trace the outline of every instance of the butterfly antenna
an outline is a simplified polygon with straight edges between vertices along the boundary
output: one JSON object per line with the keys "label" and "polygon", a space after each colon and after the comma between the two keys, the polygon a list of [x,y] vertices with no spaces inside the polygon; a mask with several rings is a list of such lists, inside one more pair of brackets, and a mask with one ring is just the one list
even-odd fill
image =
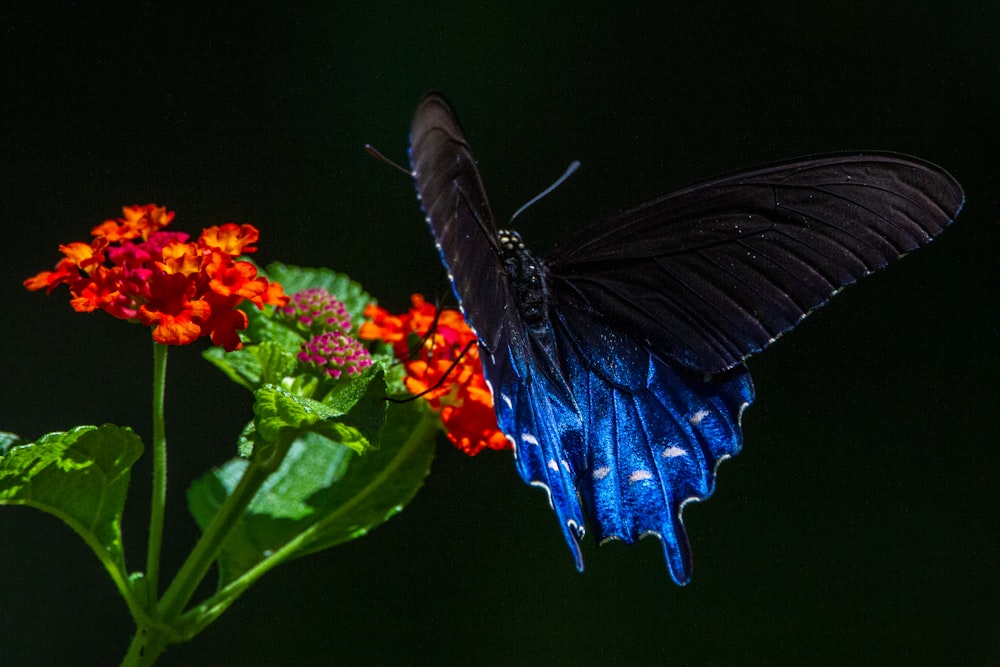
{"label": "butterfly antenna", "polygon": [[441,305],[440,295],[437,295],[434,302],[435,310],[434,316],[427,330],[424,333],[412,332],[418,335],[416,343],[412,345],[408,345],[405,356],[398,359],[393,363],[398,363],[402,361],[408,361],[415,357],[423,346],[431,339],[436,330],[441,314],[444,309]]}
{"label": "butterfly antenna", "polygon": [[413,175],[410,170],[406,169],[387,157],[378,150],[369,144],[365,144],[364,149],[369,155],[400,171],[412,179]]}
{"label": "butterfly antenna", "polygon": [[426,389],[419,393],[409,397],[400,399],[401,398],[386,397],[386,400],[395,403],[406,403],[425,396],[430,393],[442,387],[445,381],[472,346],[478,342],[476,339],[468,342],[437,381]]}
{"label": "butterfly antenna", "polygon": [[575,160],[567,167],[565,172],[551,185],[519,208],[510,218],[509,222],[513,222],[514,219],[525,210],[557,188],[581,166],[579,161]]}
{"label": "butterfly antenna", "polygon": [[[429,341],[433,341],[433,336],[436,331],[442,309],[436,305],[433,319],[427,330],[421,334],[414,345],[408,347],[405,359],[402,361],[409,361],[418,355],[420,349]],[[430,352],[433,352],[434,347],[432,346]]]}

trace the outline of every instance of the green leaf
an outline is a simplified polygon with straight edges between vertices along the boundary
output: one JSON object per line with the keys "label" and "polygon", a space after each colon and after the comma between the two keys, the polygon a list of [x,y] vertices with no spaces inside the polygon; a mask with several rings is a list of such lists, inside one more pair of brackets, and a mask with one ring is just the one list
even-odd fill
{"label": "green leaf", "polygon": [[[278,470],[270,476],[251,502],[245,515],[226,541],[219,559],[221,589],[243,577],[254,579],[279,563],[362,536],[401,510],[415,495],[429,471],[434,449],[434,437],[438,428],[438,418],[416,403],[390,404],[380,446],[360,456],[348,447],[313,432],[304,434],[295,440]],[[203,531],[252,463],[237,458],[196,481],[188,493],[189,508]]]}
{"label": "green leaf", "polygon": [[256,435],[256,430],[254,422],[250,421],[244,428],[238,439],[238,452],[239,456],[248,459],[252,456],[255,445]]}
{"label": "green leaf", "polygon": [[306,339],[296,328],[276,317],[272,306],[266,306],[263,311],[252,305],[245,304],[241,307],[248,316],[248,327],[240,334],[245,343],[253,344],[263,342],[269,342],[277,344],[283,349],[294,354]]}
{"label": "green leaf", "polygon": [[203,357],[215,365],[235,382],[252,391],[267,383],[274,384],[281,384],[285,378],[295,375],[298,363],[295,355],[303,339],[297,337],[293,348],[269,341],[247,346],[242,349],[228,352],[219,347],[211,347],[203,352]]}
{"label": "green leaf", "polygon": [[128,586],[120,526],[132,467],[143,451],[140,438],[128,428],[106,424],[101,426],[80,426],[69,431],[45,435],[34,443],[13,447],[0,458],[0,504],[26,505],[38,508],[61,519],[82,537],[96,553],[124,593]]}
{"label": "green leaf", "polygon": [[380,367],[375,366],[367,368],[349,382],[337,382],[322,399],[323,404],[343,414],[342,421],[357,429],[363,437],[377,447],[381,437],[381,432],[386,420],[387,408],[385,375]]}
{"label": "green leaf", "polygon": [[254,442],[279,443],[294,440],[300,433],[315,432],[327,434],[339,440],[344,439],[343,444],[362,454],[369,446],[369,442],[358,432],[337,419],[344,413],[329,408],[322,403],[295,394],[272,385],[267,385],[255,393],[256,401],[254,408],[256,414]]}
{"label": "green leaf", "polygon": [[310,503],[324,514],[319,527],[305,553],[317,551],[364,535],[370,530],[398,513],[417,493],[429,471],[434,452],[435,437],[440,429],[440,418],[420,402],[390,403],[381,447],[361,457],[352,457],[350,470],[338,484],[326,487],[310,498]]}
{"label": "green leaf", "polygon": [[384,423],[386,411],[384,375],[379,367],[371,367],[348,381],[337,383],[321,402],[274,385],[265,385],[255,393],[255,429],[254,440],[275,443],[292,440],[304,431],[315,432],[362,453],[379,440],[379,433]]}

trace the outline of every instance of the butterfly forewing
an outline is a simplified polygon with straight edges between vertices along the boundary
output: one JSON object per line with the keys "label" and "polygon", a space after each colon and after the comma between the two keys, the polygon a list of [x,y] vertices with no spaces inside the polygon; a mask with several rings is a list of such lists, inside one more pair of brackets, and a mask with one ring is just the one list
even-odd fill
{"label": "butterfly forewing", "polygon": [[551,253],[548,262],[562,300],[594,311],[628,329],[655,350],[695,370],[712,373],[730,368],[792,328],[804,315],[826,302],[835,292],[931,240],[953,220],[965,199],[960,186],[950,175],[932,164],[900,155],[871,153],[830,155],[776,164],[712,180],[668,194],[587,228]]}
{"label": "butterfly forewing", "polygon": [[410,154],[411,166],[421,202],[455,291],[467,320],[490,350],[496,350],[503,320],[509,310],[509,294],[504,271],[496,250],[496,227],[475,162],[456,117],[443,97],[431,94],[424,98],[417,110],[412,124]]}

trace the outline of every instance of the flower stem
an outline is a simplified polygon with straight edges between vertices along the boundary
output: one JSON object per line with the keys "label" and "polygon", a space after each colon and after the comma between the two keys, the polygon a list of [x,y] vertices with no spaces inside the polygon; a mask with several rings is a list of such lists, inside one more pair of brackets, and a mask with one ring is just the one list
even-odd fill
{"label": "flower stem", "polygon": [[153,609],[158,599],[159,589],[158,582],[165,510],[167,478],[167,459],[164,414],[164,401],[167,355],[167,346],[154,342],[153,395],[153,484],[147,556],[147,569],[145,577],[148,596],[148,608]]}
{"label": "flower stem", "polygon": [[[273,466],[253,460],[248,465],[236,487],[214,516],[163,596],[156,610],[156,616],[163,622],[169,625],[181,614],[197,587],[212,566],[218,556],[224,541],[236,524],[241,520],[247,507],[270,474],[275,470]],[[287,453],[288,443],[282,449]]]}
{"label": "flower stem", "polygon": [[158,626],[138,627],[128,651],[121,663],[121,667],[151,667],[167,647],[169,643],[169,633],[162,627]]}

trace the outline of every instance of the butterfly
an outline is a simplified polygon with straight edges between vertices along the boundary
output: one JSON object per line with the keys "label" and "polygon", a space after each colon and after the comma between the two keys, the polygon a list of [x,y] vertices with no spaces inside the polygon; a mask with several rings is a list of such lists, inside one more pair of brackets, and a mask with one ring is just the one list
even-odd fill
{"label": "butterfly", "polygon": [[410,137],[410,164],[418,195],[466,321],[476,331],[484,373],[492,393],[499,427],[514,446],[517,469],[525,482],[545,489],[579,570],[584,569],[579,543],[590,526],[601,541],[616,539],[629,543],[649,534],[661,540],[671,578],[680,585],[691,579],[691,556],[682,519],[685,504],[711,496],[718,464],[742,449],[741,414],[754,401],[754,388],[743,360],[765,348],[846,286],[933,239],[956,217],[965,200],[960,184],[941,168],[916,158],[888,153],[839,153],[775,163],[705,181],[656,198],[581,230],[543,258],[528,250],[517,232],[497,228],[477,166],[455,113],[443,95],[431,92],[417,105]]}

